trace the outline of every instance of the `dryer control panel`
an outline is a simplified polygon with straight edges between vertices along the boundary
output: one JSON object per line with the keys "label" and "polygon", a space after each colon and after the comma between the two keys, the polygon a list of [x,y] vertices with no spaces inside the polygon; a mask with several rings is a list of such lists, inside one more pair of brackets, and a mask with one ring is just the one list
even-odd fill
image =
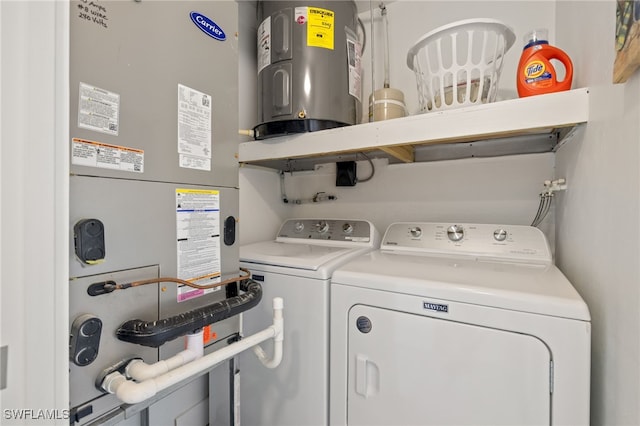
{"label": "dryer control panel", "polygon": [[385,234],[382,241],[381,249],[385,251],[398,252],[411,252],[427,254],[471,257],[480,259],[522,262],[540,264],[550,264],[552,260],[548,243],[544,234],[537,228],[531,226],[517,225],[510,225],[446,223],[404,222],[391,224]]}
{"label": "dryer control panel", "polygon": [[333,219],[289,219],[283,223],[277,237],[277,241],[298,242],[309,242],[309,240],[320,241],[329,241],[333,243],[362,243],[368,246],[376,242],[377,233],[374,226],[369,222],[365,220]]}

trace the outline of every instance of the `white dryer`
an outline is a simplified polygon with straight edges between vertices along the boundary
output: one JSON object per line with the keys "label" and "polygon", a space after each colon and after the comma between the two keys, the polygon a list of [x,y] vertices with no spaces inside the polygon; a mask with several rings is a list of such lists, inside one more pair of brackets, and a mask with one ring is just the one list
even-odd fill
{"label": "white dryer", "polygon": [[588,425],[590,389],[590,316],[587,306],[563,274],[553,264],[547,241],[540,230],[527,226],[503,226],[474,224],[396,223],[387,228],[380,249],[356,258],[334,272],[331,288],[331,328],[330,425]]}
{"label": "white dryer", "polygon": [[[240,382],[240,407],[241,423],[246,426],[283,426],[328,425],[329,377],[329,322],[330,278],[335,269],[355,257],[379,247],[380,235],[370,222],[363,220],[290,219],[284,222],[275,240],[245,245],[240,248],[241,266],[250,270],[254,279],[262,283],[263,297],[259,305],[243,314],[242,323],[243,333],[249,335],[262,329],[270,323],[272,317],[270,302],[274,297],[283,297],[285,306],[283,358],[281,364],[273,370],[266,369],[249,350],[239,356]],[[272,347],[265,345],[264,350],[271,354]]]}

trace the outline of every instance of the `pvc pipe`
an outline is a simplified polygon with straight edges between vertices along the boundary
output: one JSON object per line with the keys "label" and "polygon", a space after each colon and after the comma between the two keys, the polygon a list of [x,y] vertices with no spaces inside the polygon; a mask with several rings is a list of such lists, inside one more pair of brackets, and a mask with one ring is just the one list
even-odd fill
{"label": "pvc pipe", "polygon": [[125,372],[126,376],[139,382],[151,379],[181,366],[196,359],[201,358],[204,352],[203,332],[202,328],[199,332],[190,334],[186,336],[187,340],[187,349],[166,360],[162,360],[153,364],[146,364],[143,360],[137,359],[130,362],[126,367]]}
{"label": "pvc pipe", "polygon": [[280,297],[273,300],[274,316],[274,326],[278,327],[283,331],[274,337],[274,348],[273,357],[269,360],[265,352],[260,345],[253,346],[254,353],[265,367],[272,369],[278,367],[281,361],[283,354],[283,347],[282,343],[284,336],[284,323],[282,313],[283,305],[283,301]]}
{"label": "pvc pipe", "polygon": [[152,397],[157,393],[197,374],[205,371],[245,350],[257,345],[270,338],[274,338],[274,348],[280,346],[276,351],[282,351],[283,337],[283,330],[282,311],[283,303],[281,298],[274,298],[273,302],[274,310],[274,321],[272,326],[232,344],[156,377],[140,382],[128,380],[120,372],[116,371],[106,376],[101,386],[106,392],[115,394],[117,398],[123,402],[130,404],[138,403]]}

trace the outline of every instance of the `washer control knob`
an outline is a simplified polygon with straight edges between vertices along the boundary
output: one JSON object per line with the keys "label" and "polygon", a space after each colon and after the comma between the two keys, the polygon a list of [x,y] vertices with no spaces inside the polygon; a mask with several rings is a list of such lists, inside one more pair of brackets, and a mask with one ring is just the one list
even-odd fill
{"label": "washer control knob", "polygon": [[329,224],[325,221],[321,221],[316,224],[316,229],[318,233],[323,234],[329,231]]}
{"label": "washer control knob", "polygon": [[344,223],[342,227],[343,232],[346,234],[350,234],[352,233],[354,229],[352,224],[348,223]]}
{"label": "washer control knob", "polygon": [[452,225],[448,227],[447,231],[447,235],[450,240],[455,242],[460,241],[463,239],[464,235],[464,230],[462,226],[460,225]]}
{"label": "washer control knob", "polygon": [[422,233],[422,229],[419,227],[414,227],[410,229],[410,234],[413,238],[417,238],[421,237]]}
{"label": "washer control knob", "polygon": [[495,240],[500,242],[505,241],[508,235],[507,231],[503,229],[498,229],[494,231],[493,236]]}
{"label": "washer control knob", "polygon": [[297,221],[294,226],[294,231],[297,233],[299,233],[303,231],[305,227],[303,222]]}

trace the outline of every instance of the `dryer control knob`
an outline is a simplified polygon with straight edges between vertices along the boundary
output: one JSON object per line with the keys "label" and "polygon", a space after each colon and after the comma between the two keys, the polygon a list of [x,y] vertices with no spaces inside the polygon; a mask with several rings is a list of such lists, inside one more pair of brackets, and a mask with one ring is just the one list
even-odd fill
{"label": "dryer control knob", "polygon": [[413,238],[417,238],[421,236],[422,234],[422,229],[419,227],[414,227],[410,229],[410,233]]}
{"label": "dryer control knob", "polygon": [[348,223],[344,223],[342,227],[343,232],[347,234],[351,234],[352,233],[354,229],[352,224]]}
{"label": "dryer control knob", "polygon": [[495,240],[501,242],[506,240],[508,234],[506,230],[502,229],[498,229],[496,230],[495,230],[493,235]]}
{"label": "dryer control knob", "polygon": [[303,231],[305,227],[303,222],[302,222],[299,221],[294,224],[294,230],[297,234],[298,233]]}
{"label": "dryer control knob", "polygon": [[460,225],[451,225],[447,230],[447,235],[450,240],[456,242],[462,240],[464,236],[464,230],[462,226]]}

